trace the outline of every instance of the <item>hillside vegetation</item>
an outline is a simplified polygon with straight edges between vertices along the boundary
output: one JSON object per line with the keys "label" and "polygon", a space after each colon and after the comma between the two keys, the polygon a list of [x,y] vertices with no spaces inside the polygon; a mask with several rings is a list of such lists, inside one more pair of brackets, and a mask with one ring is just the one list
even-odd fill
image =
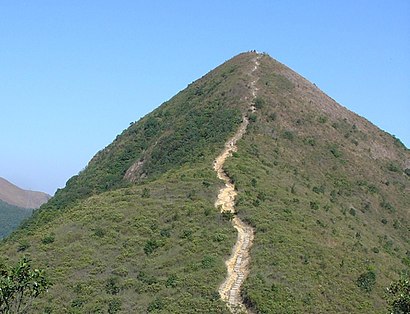
{"label": "hillside vegetation", "polygon": [[240,218],[254,227],[255,233],[251,253],[250,272],[242,292],[246,305],[256,313],[386,313],[385,288],[401,275],[410,273],[409,151],[396,139],[333,101],[315,86],[267,55],[261,55],[257,76],[256,113],[246,112],[251,98],[249,76],[256,53],[245,53],[235,57],[192,84],[147,116],[134,123],[92,159],[84,171],[70,179],[65,186],[25,224],[0,244],[0,263],[16,261],[23,255],[29,256],[38,267],[44,268],[54,284],[47,295],[33,304],[33,313],[227,313],[227,306],[219,299],[218,288],[226,274],[225,262],[236,240],[236,233],[229,220],[232,215],[222,215],[213,205],[222,185],[212,168],[213,161],[223,148],[225,141],[234,134],[242,120],[242,115],[247,114],[250,122],[247,132],[237,144],[239,150],[226,160],[224,167],[237,188],[236,209]]}
{"label": "hillside vegetation", "polygon": [[33,210],[31,209],[22,208],[15,206],[9,204],[0,200],[0,239],[8,235],[21,224],[22,221],[27,218],[31,215]]}
{"label": "hillside vegetation", "polygon": [[409,176],[405,174],[405,166],[409,159],[409,151],[396,139],[378,129],[367,121],[337,104],[308,82],[299,78],[275,61],[266,56],[261,61],[259,87],[258,110],[234,158],[227,161],[227,168],[238,189],[237,209],[241,217],[256,228],[249,281],[245,283],[244,295],[249,305],[261,313],[298,313],[302,312],[349,313],[385,313],[385,288],[401,274],[409,274],[410,260],[410,219]]}
{"label": "hillside vegetation", "polygon": [[227,217],[223,217],[213,206],[220,184],[212,168],[212,161],[223,147],[225,140],[235,132],[247,105],[243,99],[247,92],[245,79],[249,64],[249,56],[243,55],[223,65],[197,81],[149,115],[129,127],[110,145],[95,156],[84,171],[72,179],[19,230],[3,243],[1,256],[14,260],[23,254],[28,255],[42,267],[48,269],[54,285],[47,298],[39,301],[34,309],[53,313],[116,312],[136,312],[191,313],[194,307],[199,313],[228,312],[216,289],[226,273],[224,262],[237,236]]}
{"label": "hillside vegetation", "polygon": [[145,117],[134,123],[120,135],[107,147],[98,153],[90,162],[84,171],[77,176],[72,177],[67,183],[66,188],[58,191],[46,208],[62,208],[69,204],[94,194],[126,186],[131,182],[151,181],[170,169],[178,167],[186,163],[211,162],[217,152],[223,145],[224,140],[235,130],[241,121],[241,112],[245,107],[243,96],[246,91],[246,59],[242,57],[232,62],[226,63],[211,72],[205,77],[191,84],[184,90]]}

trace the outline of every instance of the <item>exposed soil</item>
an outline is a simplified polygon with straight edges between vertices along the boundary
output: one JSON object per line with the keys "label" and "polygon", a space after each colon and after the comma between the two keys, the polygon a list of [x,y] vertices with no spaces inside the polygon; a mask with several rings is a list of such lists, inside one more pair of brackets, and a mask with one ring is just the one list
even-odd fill
{"label": "exposed soil", "polygon": [[[254,234],[253,228],[242,221],[239,217],[235,216],[232,221],[234,227],[238,232],[238,236],[237,241],[233,248],[230,258],[226,261],[227,269],[227,276],[225,280],[221,285],[219,289],[219,293],[221,297],[227,304],[232,313],[248,313],[241,296],[241,287],[248,273],[250,258],[249,252],[253,242]],[[234,136],[225,144],[225,148],[222,153],[218,156],[214,162],[214,169],[217,173],[218,178],[225,182],[225,187],[220,190],[215,205],[222,213],[226,212],[235,214],[235,198],[237,194],[235,187],[228,175],[224,171],[223,166],[227,158],[237,151],[236,143],[245,134],[249,121],[248,117],[244,116],[243,121]],[[249,102],[249,109],[253,113],[256,109],[253,103],[257,93],[256,83],[257,79],[254,74],[259,65],[258,61],[259,57],[254,59],[254,66],[249,74],[253,79],[250,84],[252,97]]]}

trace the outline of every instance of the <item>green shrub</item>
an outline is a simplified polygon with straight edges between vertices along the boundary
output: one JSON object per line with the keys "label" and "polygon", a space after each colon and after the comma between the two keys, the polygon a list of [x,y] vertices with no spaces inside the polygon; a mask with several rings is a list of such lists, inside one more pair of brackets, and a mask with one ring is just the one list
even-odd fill
{"label": "green shrub", "polygon": [[289,140],[292,141],[294,140],[294,135],[291,131],[287,130],[283,132],[283,136],[284,138]]}
{"label": "green shrub", "polygon": [[274,112],[270,114],[269,115],[269,120],[271,121],[275,121],[277,117],[276,113]]}
{"label": "green shrub", "polygon": [[306,138],[304,141],[305,144],[312,146],[312,147],[316,145],[316,140],[313,138]]}
{"label": "green shrub", "polygon": [[255,123],[257,120],[257,115],[252,113],[252,114],[249,115],[249,121],[253,123]]}
{"label": "green shrub", "polygon": [[147,308],[147,312],[153,312],[151,311],[161,310],[163,308],[164,304],[161,298],[158,297],[150,303]]}
{"label": "green shrub", "polygon": [[319,219],[317,219],[316,222],[316,224],[324,228],[328,227],[325,225],[325,223],[322,223],[324,222]]}
{"label": "green shrub", "polygon": [[389,171],[396,172],[400,172],[401,170],[400,166],[398,165],[394,162],[389,162],[387,166],[387,168]]}
{"label": "green shrub", "polygon": [[402,278],[397,281],[391,283],[387,290],[387,301],[390,309],[390,313],[397,314],[406,314],[410,313],[410,280],[407,278]]}
{"label": "green shrub", "polygon": [[375,247],[373,247],[372,250],[373,253],[377,253],[376,254],[380,252],[379,248]]}
{"label": "green shrub", "polygon": [[371,193],[376,193],[378,192],[378,188],[373,184],[369,184],[371,185],[368,185],[368,191]]}
{"label": "green shrub", "polygon": [[100,227],[97,227],[94,231],[94,235],[100,238],[104,237],[106,233],[105,230]]}
{"label": "green shrub", "polygon": [[318,203],[314,201],[310,201],[310,208],[314,210],[318,210],[319,209],[319,205]]}
{"label": "green shrub", "polygon": [[120,292],[119,281],[117,277],[110,277],[112,278],[108,278],[105,287],[105,289],[108,294],[115,295],[119,293]]}
{"label": "green shrub", "polygon": [[337,145],[333,145],[330,147],[330,151],[335,158],[338,158],[342,156],[342,154],[340,150],[338,149]]}
{"label": "green shrub", "polygon": [[325,187],[322,185],[318,187],[317,186],[313,187],[312,191],[318,194],[324,194],[325,190]]}
{"label": "green shrub", "polygon": [[192,238],[193,231],[190,229],[185,229],[184,231],[183,229],[181,236],[179,236],[183,239],[187,239],[191,240]]}
{"label": "green shrub", "polygon": [[159,246],[159,245],[158,241],[154,239],[151,239],[147,241],[144,246],[144,251],[146,255],[149,255],[153,253]]}
{"label": "green shrub", "polygon": [[141,195],[142,198],[149,198],[150,196],[150,192],[148,188],[144,188]]}
{"label": "green shrub", "polygon": [[207,181],[203,181],[202,183],[204,187],[208,188],[211,184],[211,183]]}
{"label": "green shrub", "polygon": [[390,203],[384,199],[383,199],[381,203],[380,204],[381,208],[388,210],[390,213],[394,213],[396,210],[394,206]]}
{"label": "green shrub", "polygon": [[265,102],[262,98],[258,97],[255,100],[254,104],[257,109],[262,109],[264,107],[265,103]]}
{"label": "green shrub", "polygon": [[74,308],[81,308],[85,302],[83,298],[79,297],[71,301],[71,307]]}
{"label": "green shrub", "polygon": [[404,257],[402,258],[402,262],[406,267],[410,267],[410,258],[408,257]]}
{"label": "green shrub", "polygon": [[219,233],[215,234],[213,236],[213,241],[217,242],[221,242],[225,240],[226,238],[227,237],[223,234]]}
{"label": "green shrub", "polygon": [[262,202],[264,202],[265,201],[267,196],[265,192],[261,191],[259,193],[258,191],[257,198],[257,199],[261,201]]}
{"label": "green shrub", "polygon": [[29,242],[25,240],[24,240],[20,242],[17,248],[18,253],[19,252],[22,252],[29,248],[30,246]]}
{"label": "green shrub", "polygon": [[230,212],[223,212],[222,214],[222,218],[225,220],[229,221],[233,219],[235,215],[234,213]]}
{"label": "green shrub", "polygon": [[169,238],[171,235],[170,230],[168,229],[161,229],[160,231],[160,235],[163,237]]}
{"label": "green shrub", "polygon": [[108,313],[111,314],[117,313],[117,312],[121,310],[121,301],[117,298],[110,300],[108,304]]}
{"label": "green shrub", "polygon": [[208,255],[202,259],[201,264],[202,268],[206,269],[214,267],[214,266],[216,262],[215,257]]}
{"label": "green shrub", "polygon": [[138,280],[140,280],[143,284],[148,285],[152,285],[156,283],[158,281],[156,277],[148,274],[142,271],[140,271],[137,276]]}
{"label": "green shrub", "polygon": [[376,282],[376,275],[374,271],[370,270],[366,272],[361,274],[358,278],[356,282],[357,286],[361,289],[367,292],[371,292]]}
{"label": "green shrub", "polygon": [[165,285],[167,287],[175,288],[177,286],[178,282],[178,278],[175,274],[171,274],[167,279]]}
{"label": "green shrub", "polygon": [[50,244],[54,242],[55,241],[55,237],[54,234],[50,234],[42,238],[41,242],[44,244]]}
{"label": "green shrub", "polygon": [[327,122],[328,118],[324,116],[319,116],[318,118],[318,122],[323,124]]}

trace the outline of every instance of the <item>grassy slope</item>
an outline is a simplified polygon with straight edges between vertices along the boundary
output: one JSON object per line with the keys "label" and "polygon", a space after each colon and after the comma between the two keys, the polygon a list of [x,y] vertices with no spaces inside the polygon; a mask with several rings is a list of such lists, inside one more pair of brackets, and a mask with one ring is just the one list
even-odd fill
{"label": "grassy slope", "polygon": [[[69,180],[65,189],[57,191],[56,195],[48,204],[47,208],[62,208],[78,200],[94,194],[126,186],[129,181],[152,180],[169,170],[183,164],[207,160],[210,154],[216,155],[216,150],[227,136],[234,131],[241,121],[241,113],[239,109],[246,106],[241,98],[246,90],[244,82],[246,75],[244,71],[250,55],[241,55],[225,63],[202,78],[191,84],[184,90],[152,112],[137,122],[132,124],[107,147],[101,151],[91,160],[86,169]],[[139,162],[142,164],[133,171],[126,171]]]}
{"label": "grassy slope", "polygon": [[0,200],[0,239],[8,235],[21,224],[22,221],[27,218],[32,214],[33,209],[27,209],[14,206]]}
{"label": "grassy slope", "polygon": [[[123,313],[142,313],[148,311],[158,311],[180,313],[190,313],[193,307],[201,313],[226,313],[225,308],[217,293],[217,288],[225,273],[224,260],[229,253],[236,236],[228,221],[223,220],[216,211],[212,202],[219,183],[209,165],[205,167],[185,168],[170,173],[152,183],[107,192],[90,198],[67,210],[52,223],[36,228],[29,238],[23,237],[15,241],[7,241],[2,247],[9,259],[16,259],[18,255],[26,254],[32,257],[36,265],[47,269],[54,284],[47,297],[38,304],[34,311],[44,310],[55,313],[106,313],[110,308],[113,314],[116,307]],[[22,241],[29,241],[30,246],[23,252],[18,252]]]}
{"label": "grassy slope", "polygon": [[[250,125],[248,133],[239,144],[239,152],[227,164],[229,173],[233,176],[240,195],[237,205],[240,216],[254,226],[256,231],[254,245],[251,252],[252,259],[250,276],[245,285],[244,293],[248,302],[260,313],[385,313],[385,304],[383,300],[385,287],[402,272],[409,272],[410,260],[410,220],[409,177],[404,174],[404,165],[410,153],[390,136],[348,111],[338,112],[340,108],[325,98],[304,98],[316,87],[300,82],[294,84],[284,75],[274,75],[271,70],[281,66],[269,59],[262,63],[259,83],[260,105],[255,122]],[[376,273],[376,283],[369,293],[357,286],[358,276],[370,272]],[[314,104],[322,100],[328,102],[325,106]]]}
{"label": "grassy slope", "polygon": [[[214,202],[221,183],[212,169],[212,161],[222,148],[226,139],[235,132],[241,116],[241,110],[247,106],[242,99],[247,90],[244,83],[252,55],[241,55],[196,82],[149,115],[131,126],[108,147],[96,155],[85,170],[73,179],[21,229],[1,244],[0,255],[12,261],[25,253],[34,260],[34,264],[47,269],[54,283],[46,298],[37,302],[34,312],[43,311],[55,313],[126,313],[135,312],[192,313],[193,309],[199,313],[226,313],[227,309],[220,299],[217,290],[226,273],[224,262],[235,242],[236,234],[229,221],[225,220],[214,207]],[[127,169],[143,158],[144,166],[133,174],[137,184],[131,185],[123,179]],[[140,151],[137,147],[143,139],[146,147]],[[156,135],[147,136],[146,132],[154,130]],[[146,174],[145,179],[141,180],[140,174]]]}

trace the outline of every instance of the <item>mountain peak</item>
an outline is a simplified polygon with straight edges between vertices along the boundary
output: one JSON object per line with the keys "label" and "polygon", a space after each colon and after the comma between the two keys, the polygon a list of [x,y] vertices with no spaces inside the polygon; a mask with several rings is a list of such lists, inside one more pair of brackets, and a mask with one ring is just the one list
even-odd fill
{"label": "mountain peak", "polygon": [[[218,295],[218,291],[234,312],[237,305],[254,312],[365,313],[386,312],[385,291],[390,282],[406,272],[409,265],[410,213],[409,150],[393,137],[339,104],[297,73],[265,54],[252,51],[235,56],[196,81],[118,135],[114,141],[95,155],[84,170],[74,177],[20,229],[0,247],[1,256],[15,256],[21,249],[52,271],[55,285],[50,291],[51,296],[36,303],[36,312],[44,312],[45,307],[61,312],[72,306],[74,311],[87,312],[118,310],[139,313],[154,311],[166,313],[210,312],[227,313],[227,308]],[[240,234],[236,234],[231,220]]]}
{"label": "mountain peak", "polygon": [[[191,84],[151,113],[134,123],[114,140],[110,145],[96,154],[85,170],[67,182],[67,188],[56,192],[58,203],[65,204],[77,199],[132,183],[150,180],[171,169],[199,159],[210,158],[209,151],[213,151],[220,144],[220,139],[233,132],[249,109],[248,103],[251,98],[251,81],[257,76],[256,87],[258,91],[257,107],[262,119],[271,114],[276,115],[280,124],[272,134],[273,138],[277,136],[279,128],[303,137],[325,138],[329,143],[341,137],[340,144],[353,154],[359,156],[366,156],[370,159],[400,160],[401,168],[405,167],[405,157],[402,151],[396,149],[398,141],[365,119],[350,111],[325,94],[316,86],[286,66],[275,60],[267,54],[251,51],[239,54],[225,62]],[[261,66],[251,75],[256,57]]]}
{"label": "mountain peak", "polygon": [[0,200],[1,200],[11,205],[14,205],[23,208],[28,208],[32,209],[39,208],[43,204],[49,200],[51,196],[47,194],[42,192],[26,190],[22,189],[11,183],[5,179],[0,177]]}

